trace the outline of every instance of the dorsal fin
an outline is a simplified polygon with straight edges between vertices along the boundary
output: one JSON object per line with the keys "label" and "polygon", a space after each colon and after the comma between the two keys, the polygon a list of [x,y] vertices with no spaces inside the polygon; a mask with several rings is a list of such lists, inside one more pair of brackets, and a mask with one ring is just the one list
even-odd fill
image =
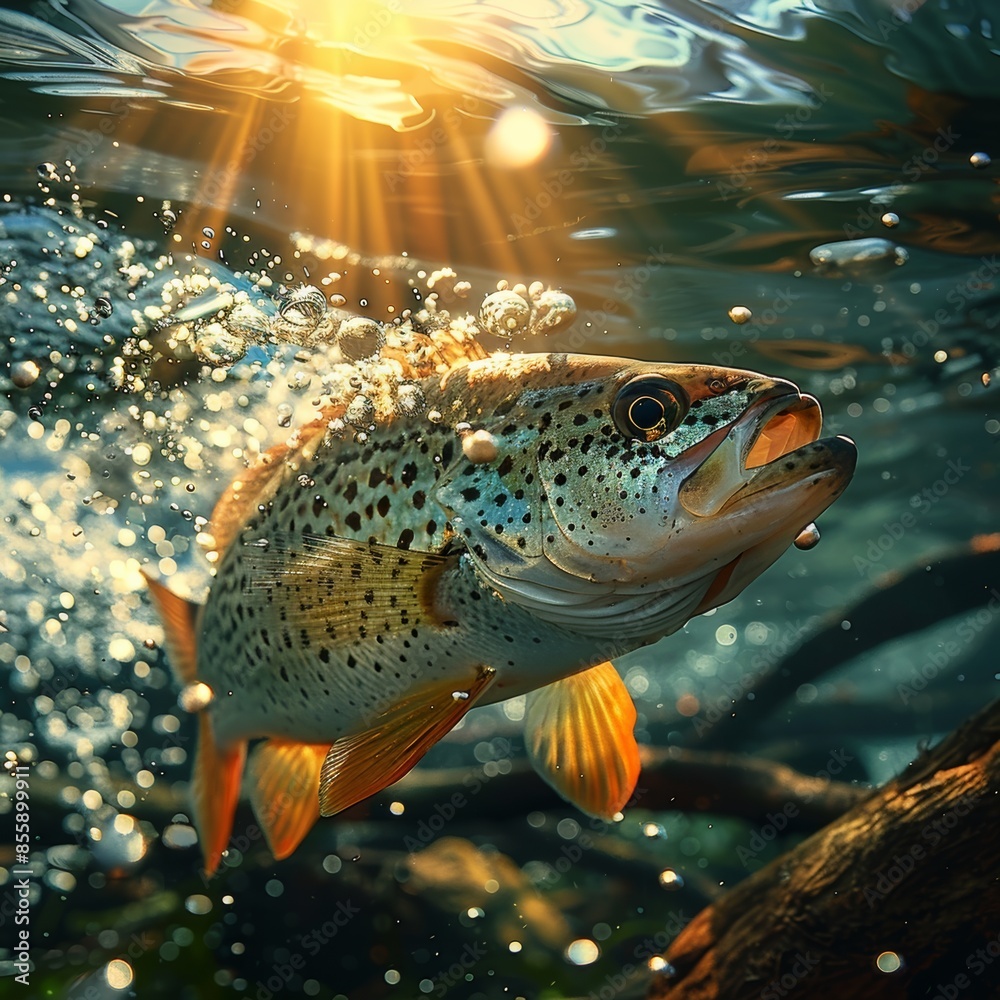
{"label": "dorsal fin", "polygon": [[209,524],[209,531],[213,540],[209,550],[221,553],[226,551],[257,506],[267,501],[282,481],[286,469],[312,457],[325,432],[331,414],[325,412],[322,416],[304,425],[287,441],[272,447],[258,456],[257,460],[230,483],[214,507]]}
{"label": "dorsal fin", "polygon": [[178,683],[183,687],[197,680],[197,622],[200,606],[177,595],[143,570],[142,574],[146,581],[164,629],[170,667]]}

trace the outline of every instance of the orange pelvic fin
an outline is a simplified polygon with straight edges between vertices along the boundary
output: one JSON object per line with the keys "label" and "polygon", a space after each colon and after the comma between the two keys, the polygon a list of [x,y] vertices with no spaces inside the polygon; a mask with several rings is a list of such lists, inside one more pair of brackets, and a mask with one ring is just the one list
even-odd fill
{"label": "orange pelvic fin", "polygon": [[528,756],[538,773],[563,797],[589,815],[610,819],[627,804],[636,786],[640,769],[639,753],[633,732],[636,720],[636,710],[623,681],[610,663],[605,663],[532,692],[527,697],[525,736]]}
{"label": "orange pelvic fin", "polygon": [[264,832],[269,846],[276,859],[283,859],[293,852],[320,816],[318,788],[323,764],[331,744],[306,744],[276,739],[270,739],[256,748],[251,757],[249,770],[252,781],[250,795],[255,814]]}
{"label": "orange pelvic fin", "polygon": [[454,682],[426,687],[406,698],[392,710],[373,720],[374,728],[337,741],[331,746],[322,767],[319,796],[320,813],[324,816],[332,815],[376,793],[401,778],[418,762],[431,747],[448,733],[473,706],[495,677],[495,669],[481,666],[476,677],[458,690]]}
{"label": "orange pelvic fin", "polygon": [[246,741],[241,741],[225,749],[219,748],[216,742],[209,711],[199,713],[199,740],[194,768],[191,791],[195,822],[202,848],[206,876],[214,874],[230,839],[246,753]]}

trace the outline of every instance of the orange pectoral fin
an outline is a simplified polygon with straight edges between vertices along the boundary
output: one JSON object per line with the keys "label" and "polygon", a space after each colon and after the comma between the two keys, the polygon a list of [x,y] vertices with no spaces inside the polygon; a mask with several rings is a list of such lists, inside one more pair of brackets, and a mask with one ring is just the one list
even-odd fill
{"label": "orange pectoral fin", "polygon": [[322,767],[319,799],[320,815],[330,816],[376,793],[404,776],[433,745],[446,735],[473,706],[495,677],[495,670],[483,666],[472,683],[457,691],[454,684],[437,684],[405,699],[391,711],[378,719],[375,728],[339,740],[331,746]]}
{"label": "orange pectoral fin", "polygon": [[230,838],[246,753],[246,742],[242,741],[225,750],[220,750],[216,743],[209,712],[204,711],[199,714],[199,739],[191,790],[195,822],[202,847],[206,875],[210,876],[215,873]]}
{"label": "orange pectoral fin", "polygon": [[279,860],[289,856],[299,845],[320,816],[318,791],[323,763],[330,749],[330,744],[306,744],[275,739],[271,739],[254,749],[249,766],[252,782],[250,796],[254,811],[262,827],[273,855]]}
{"label": "orange pectoral fin", "polygon": [[633,731],[636,719],[636,710],[622,680],[611,664],[607,662],[528,694],[525,722],[526,746],[529,758],[540,775],[562,796],[590,815],[610,819],[627,804],[634,790],[640,770],[639,754]]}

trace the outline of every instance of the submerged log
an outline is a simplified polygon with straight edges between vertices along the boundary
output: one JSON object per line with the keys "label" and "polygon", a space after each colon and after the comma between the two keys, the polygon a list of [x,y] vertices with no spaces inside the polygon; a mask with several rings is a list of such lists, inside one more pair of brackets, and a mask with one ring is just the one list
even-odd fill
{"label": "submerged log", "polygon": [[[815,632],[752,686],[753,701],[744,697],[732,717],[692,738],[690,744],[704,748],[742,746],[752,738],[765,721],[805,683],[814,681],[871,649],[960,614],[986,608],[985,618],[972,623],[977,634],[1000,608],[996,582],[1000,576],[1000,533],[976,536],[964,543],[915,562],[908,569],[884,574],[876,580],[875,588],[847,608],[839,608],[827,615]],[[902,609],[921,608],[920,615],[906,614]],[[851,621],[850,632],[841,628],[844,619]]]}
{"label": "submerged log", "polygon": [[932,1000],[997,996],[1000,991],[1000,730],[1000,700],[972,718],[865,801],[752,876],[698,915],[679,935],[664,956],[670,967],[651,984],[649,1000],[774,1000],[791,996],[882,1000],[905,997]]}

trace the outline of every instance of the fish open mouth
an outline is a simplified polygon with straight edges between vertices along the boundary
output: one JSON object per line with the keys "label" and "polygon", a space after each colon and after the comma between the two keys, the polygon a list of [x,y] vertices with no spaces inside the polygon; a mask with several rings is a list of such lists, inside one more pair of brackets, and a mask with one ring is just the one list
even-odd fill
{"label": "fish open mouth", "polygon": [[822,438],[822,412],[816,399],[781,386],[755,402],[681,488],[680,501],[691,514],[704,517],[715,515],[731,520],[747,547],[717,570],[695,613],[700,614],[727,601],[780,555],[800,530],[816,518],[843,492],[852,477],[858,455],[853,441],[843,436]]}
{"label": "fish open mouth", "polygon": [[819,404],[813,397],[807,395],[794,398],[790,401],[781,398],[771,401],[773,412],[771,416],[765,416],[755,436],[751,438],[750,446],[744,458],[744,469],[749,470],[765,466],[817,440],[822,429],[822,416]]}
{"label": "fish open mouth", "polygon": [[813,397],[779,386],[752,405],[684,484],[680,492],[681,503],[692,514],[705,517],[718,514],[761,493],[773,494],[828,478],[836,480],[841,484],[822,505],[822,510],[840,493],[853,473],[856,456],[855,444],[844,436],[821,439],[822,415],[819,404]]}

